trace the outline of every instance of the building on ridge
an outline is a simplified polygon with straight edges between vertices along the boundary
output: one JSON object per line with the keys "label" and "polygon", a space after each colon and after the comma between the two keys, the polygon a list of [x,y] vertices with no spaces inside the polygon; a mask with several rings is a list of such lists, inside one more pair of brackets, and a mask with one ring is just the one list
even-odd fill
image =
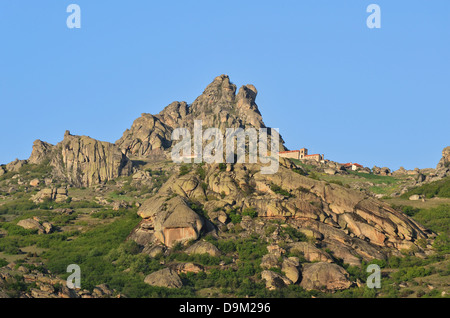
{"label": "building on ridge", "polygon": [[324,155],[317,154],[313,154],[309,155],[308,153],[308,149],[306,148],[302,148],[299,150],[287,151],[279,152],[279,156],[285,158],[289,158],[301,160],[314,160],[318,162],[324,160]]}

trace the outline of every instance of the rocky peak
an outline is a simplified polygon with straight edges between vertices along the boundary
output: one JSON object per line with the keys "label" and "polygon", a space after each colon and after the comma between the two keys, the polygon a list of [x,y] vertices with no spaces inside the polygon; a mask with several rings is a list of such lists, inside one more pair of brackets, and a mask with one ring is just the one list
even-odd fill
{"label": "rocky peak", "polygon": [[185,102],[174,102],[164,108],[158,115],[163,122],[172,127],[179,127],[183,125],[183,122],[189,112],[189,107],[187,103]]}
{"label": "rocky peak", "polygon": [[36,140],[33,144],[33,149],[31,154],[28,160],[28,163],[35,164],[39,164],[43,162],[48,156],[50,154],[54,147],[54,145],[48,143],[40,140]]}
{"label": "rocky peak", "polygon": [[[156,155],[161,155],[172,146],[171,135],[173,129],[180,127],[186,127],[193,132],[194,120],[202,120],[203,127],[210,128],[220,128],[224,133],[226,128],[266,128],[256,103],[257,89],[251,84],[242,86],[236,95],[236,86],[232,83],[227,75],[221,75],[214,79],[190,106],[185,102],[174,102],[167,106],[157,115],[144,114],[139,118],[135,120],[131,128],[124,132],[123,136],[115,143],[128,155],[135,155],[139,157],[147,157]],[[281,138],[280,145],[284,144]]]}
{"label": "rocky peak", "polygon": [[197,98],[192,105],[191,112],[195,115],[202,113],[207,113],[211,111],[216,113],[219,107],[231,108],[235,100],[236,86],[230,82],[230,78],[226,75],[222,75],[215,78],[214,81],[207,86],[202,95]]}
{"label": "rocky peak", "polygon": [[226,112],[228,113],[235,107],[235,100],[236,86],[230,82],[228,75],[222,75],[215,78],[213,82],[209,84],[202,94],[193,102],[190,108],[190,112],[193,118],[205,121],[208,126],[215,123],[219,125],[222,118],[223,118],[222,114]]}
{"label": "rocky peak", "polygon": [[[257,90],[254,85],[249,84],[241,87],[237,95],[238,105],[238,107],[242,106],[243,102],[247,101],[250,105],[254,104],[256,99],[257,94]],[[238,103],[241,102],[242,104]]]}

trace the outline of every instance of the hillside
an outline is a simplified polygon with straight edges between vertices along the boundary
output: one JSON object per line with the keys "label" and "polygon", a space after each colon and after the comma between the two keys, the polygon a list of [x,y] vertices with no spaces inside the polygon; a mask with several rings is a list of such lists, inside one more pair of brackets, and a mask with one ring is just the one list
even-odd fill
{"label": "hillside", "polygon": [[[194,120],[202,120],[203,128],[248,128],[267,129],[256,103],[257,89],[251,84],[238,89],[225,74],[215,79],[193,103],[173,102],[156,115],[142,114],[115,144],[96,140],[87,136],[74,136],[67,131],[62,141],[55,145],[36,140],[29,160],[18,160],[0,167],[0,296],[8,297],[234,297],[446,297],[449,292],[449,206],[444,200],[432,206],[433,199],[445,200],[448,186],[448,169],[446,151],[436,170],[424,172],[424,178],[404,172],[381,175],[374,169],[367,171],[348,171],[332,161],[316,163],[280,158],[278,171],[273,174],[262,174],[262,163],[173,163],[170,155],[174,145],[171,136],[176,128],[194,129]],[[378,264],[383,270],[382,289],[371,289],[366,286],[368,264]],[[83,276],[81,289],[68,289],[65,284],[69,264],[79,264]],[[420,208],[411,205],[419,202],[408,200],[414,194],[426,196]],[[286,149],[280,136],[280,151]]]}

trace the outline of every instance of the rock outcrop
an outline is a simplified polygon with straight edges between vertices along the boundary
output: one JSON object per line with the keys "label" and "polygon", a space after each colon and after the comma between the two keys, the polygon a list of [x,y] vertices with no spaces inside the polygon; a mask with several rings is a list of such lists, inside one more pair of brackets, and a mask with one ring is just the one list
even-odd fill
{"label": "rock outcrop", "polygon": [[189,255],[198,254],[207,254],[214,257],[219,257],[221,254],[220,250],[217,247],[210,243],[205,241],[199,241],[187,248],[185,252]]}
{"label": "rock outcrop", "polygon": [[376,175],[388,176],[391,175],[391,171],[388,167],[384,167],[380,168],[381,167],[374,166],[372,169],[372,173]]}
{"label": "rock outcrop", "polygon": [[106,142],[102,142],[86,136],[73,136],[67,130],[63,141],[57,144],[52,154],[51,164],[54,168],[54,175],[60,178],[75,186],[82,187],[86,187],[106,182],[121,176],[127,176],[131,174],[132,170],[132,163],[120,150],[116,145]]}
{"label": "rock outcrop", "polygon": [[[177,243],[181,243],[198,239],[201,231],[204,225],[203,219],[189,207],[187,200],[181,197],[167,198],[158,195],[146,201],[138,211],[139,215],[149,221],[144,223],[145,228],[150,236],[153,235],[163,244],[170,247]],[[131,237],[135,239],[135,235]]]}
{"label": "rock outcrop", "polygon": [[140,118],[136,119],[130,129],[124,132],[122,138],[116,141],[116,145],[121,148],[124,153],[128,155],[145,156],[150,157],[153,155],[161,155],[163,151],[171,146],[171,136],[172,128],[168,126],[159,118],[150,114],[143,114]]}
{"label": "rock outcrop", "polygon": [[273,290],[281,288],[286,286],[292,284],[292,281],[291,281],[287,278],[275,272],[269,270],[265,270],[261,272],[261,277],[266,283],[266,288],[270,290]]}
{"label": "rock outcrop", "polygon": [[68,190],[65,188],[45,188],[47,189],[43,189],[31,197],[30,199],[37,204],[41,203],[47,200],[50,201],[54,201],[58,203],[65,202],[68,198]]}
{"label": "rock outcrop", "polygon": [[145,277],[144,282],[150,285],[154,286],[170,288],[182,288],[183,284],[180,277],[175,271],[170,268],[166,268],[150,274]]}
{"label": "rock outcrop", "polygon": [[302,254],[305,258],[307,261],[312,262],[333,262],[332,258],[329,254],[322,250],[316,247],[309,243],[305,242],[294,242],[289,244],[289,251],[292,252],[298,252]]}
{"label": "rock outcrop", "polygon": [[[144,203],[138,212],[147,222],[141,224],[135,233],[147,233],[149,224],[158,240],[169,247],[177,240],[184,241],[197,238],[205,223],[189,206],[187,202],[193,200],[200,204],[209,216],[232,209],[242,212],[250,208],[256,211],[261,220],[284,219],[291,226],[315,240],[322,250],[306,243],[294,243],[289,247],[302,253],[308,261],[330,262],[334,258],[323,250],[328,247],[336,257],[344,259],[347,263],[357,265],[363,260],[384,259],[391,253],[398,254],[400,250],[413,248],[420,252],[423,248],[418,245],[418,240],[432,240],[435,235],[404,214],[393,209],[387,204],[361,192],[352,190],[336,184],[330,184],[300,175],[281,165],[277,174],[265,175],[257,172],[257,165],[246,164],[240,165],[236,164],[231,171],[221,170],[218,165],[204,165],[205,179],[201,182],[195,170],[181,177],[175,175],[164,184],[155,196]],[[259,225],[247,217],[243,217],[241,227],[249,231],[253,230],[263,233],[264,225]],[[213,218],[219,227],[218,218]],[[226,218],[221,219],[226,222]]]}
{"label": "rock outcrop", "polygon": [[349,279],[349,274],[341,267],[337,265],[324,262],[320,262],[318,263],[306,264],[303,269],[302,274],[303,277],[300,285],[307,290],[339,290],[346,289],[350,287],[352,283]]}
{"label": "rock outcrop", "polygon": [[40,140],[36,140],[33,144],[33,147],[32,152],[28,160],[28,163],[33,164],[40,164],[44,162],[48,158],[54,147],[54,145],[52,145],[46,142],[44,142]]}
{"label": "rock outcrop", "polygon": [[35,217],[36,218],[32,218],[21,220],[16,224],[24,229],[37,230],[39,234],[48,234],[52,232],[53,230],[53,226],[51,223],[47,222],[41,222],[41,220]]}
{"label": "rock outcrop", "polygon": [[9,163],[5,166],[6,171],[11,172],[19,172],[20,168],[22,168],[26,163],[27,165],[27,160],[23,160],[15,159],[15,160]]}
{"label": "rock outcrop", "polygon": [[[164,151],[172,147],[171,135],[174,128],[187,127],[193,134],[194,120],[202,120],[203,127],[212,128],[219,128],[224,134],[226,128],[266,128],[255,101],[258,92],[253,85],[242,86],[236,95],[236,85],[232,84],[227,75],[222,75],[215,78],[213,82],[209,84],[202,94],[190,106],[185,102],[174,102],[169,105],[157,115],[143,114],[140,118],[136,119],[130,129],[126,130],[121,138],[116,141],[116,145],[121,148],[123,152],[129,156],[144,157],[151,158],[155,156],[164,156]],[[284,149],[282,139],[279,146]]]}
{"label": "rock outcrop", "polygon": [[436,168],[436,173],[440,178],[450,175],[450,146],[445,148],[444,148],[442,152],[442,157],[438,164]]}

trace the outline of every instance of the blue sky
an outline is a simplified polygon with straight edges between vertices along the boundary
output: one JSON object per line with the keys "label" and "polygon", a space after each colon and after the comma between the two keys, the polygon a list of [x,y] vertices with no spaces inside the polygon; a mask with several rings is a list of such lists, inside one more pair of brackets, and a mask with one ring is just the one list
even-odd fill
{"label": "blue sky", "polygon": [[[191,103],[216,76],[227,73],[236,85],[254,84],[259,91],[257,102],[267,126],[279,128],[289,149],[308,147],[312,153],[324,153],[326,158],[340,162],[357,162],[370,167],[377,165],[398,169],[401,165],[408,169],[435,167],[441,156],[442,149],[450,144],[450,105],[448,96],[450,80],[450,0],[420,1],[361,1],[312,0],[279,1],[247,0],[222,2],[210,0],[157,1],[49,0],[2,0],[0,4],[0,121],[0,164],[29,157],[35,138],[55,144],[62,140],[65,130],[111,142],[115,142],[141,113],[157,113],[174,100]],[[381,29],[370,29],[366,27],[367,5],[375,3],[381,7]],[[81,6],[81,29],[68,29],[66,8],[71,2]]]}

